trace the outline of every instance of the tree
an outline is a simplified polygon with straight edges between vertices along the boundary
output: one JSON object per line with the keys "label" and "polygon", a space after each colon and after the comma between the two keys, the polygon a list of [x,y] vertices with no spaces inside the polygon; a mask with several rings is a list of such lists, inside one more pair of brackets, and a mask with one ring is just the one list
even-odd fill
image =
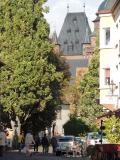
{"label": "tree", "polygon": [[64,101],[66,101],[70,106],[70,112],[71,116],[76,116],[77,114],[77,107],[79,99],[79,95],[78,84],[76,83],[72,84],[68,84],[70,85],[68,86],[63,89],[63,97]]}
{"label": "tree", "polygon": [[90,131],[90,127],[87,125],[86,124],[83,120],[75,118],[74,116],[73,118],[72,118],[65,124],[64,124],[63,128],[64,126],[64,131],[66,135],[71,135],[78,136],[86,134],[85,133]]}
{"label": "tree", "polygon": [[106,119],[104,123],[105,129],[104,131],[106,135],[106,137],[110,143],[120,143],[120,118],[118,118],[114,116],[111,117],[110,116],[107,120]]}
{"label": "tree", "polygon": [[60,90],[67,78],[63,71],[58,68],[58,61],[57,57],[53,53],[53,47],[52,43],[48,40],[49,32],[49,27],[42,13],[46,12],[46,8],[43,8],[43,4],[47,1],[45,0],[1,0],[0,5],[0,57],[2,61],[6,64],[1,69],[0,87],[1,103],[4,107],[4,111],[9,112],[10,115],[15,115],[23,122],[30,118],[32,113],[40,112],[44,110],[47,104],[51,104],[54,106],[58,106],[60,102]]}
{"label": "tree", "polygon": [[90,61],[89,68],[88,66],[88,71],[83,77],[80,82],[80,99],[78,107],[80,117],[84,120],[89,124],[91,125],[92,124],[95,122],[95,118],[99,115],[101,114],[102,108],[97,102],[97,98],[99,97],[99,65],[99,51],[98,44],[97,42],[97,46],[94,52]]}

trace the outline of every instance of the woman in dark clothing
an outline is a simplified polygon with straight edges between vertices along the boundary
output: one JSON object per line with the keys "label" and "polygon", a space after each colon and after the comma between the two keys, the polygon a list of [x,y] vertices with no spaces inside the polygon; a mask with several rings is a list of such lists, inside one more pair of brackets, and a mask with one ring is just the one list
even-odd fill
{"label": "woman in dark clothing", "polygon": [[34,140],[35,142],[34,147],[34,151],[37,152],[38,152],[38,148],[40,144],[40,140],[38,135],[35,135]]}
{"label": "woman in dark clothing", "polygon": [[43,148],[43,154],[44,154],[48,153],[48,149],[49,145],[48,138],[47,140],[46,134],[44,134],[44,138],[43,136],[41,143]]}
{"label": "woman in dark clothing", "polygon": [[53,136],[51,140],[51,144],[53,149],[53,154],[56,153],[57,144],[57,140],[56,137]]}

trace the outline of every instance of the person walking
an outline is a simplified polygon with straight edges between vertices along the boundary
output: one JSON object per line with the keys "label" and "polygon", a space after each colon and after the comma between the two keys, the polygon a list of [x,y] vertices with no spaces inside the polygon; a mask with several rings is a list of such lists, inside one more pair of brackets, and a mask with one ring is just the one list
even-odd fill
{"label": "person walking", "polygon": [[43,154],[44,154],[48,153],[49,143],[48,138],[47,140],[46,134],[44,134],[44,138],[43,136],[41,143],[43,148]]}
{"label": "person walking", "polygon": [[40,139],[37,133],[34,137],[35,144],[34,145],[34,151],[37,152],[38,152],[38,148],[40,144]]}
{"label": "person walking", "polygon": [[0,157],[4,156],[3,155],[6,143],[6,135],[4,131],[3,126],[0,126]]}
{"label": "person walking", "polygon": [[52,150],[53,148],[53,154],[57,153],[56,152],[57,145],[57,141],[56,137],[53,136],[51,140]]}
{"label": "person walking", "polygon": [[24,141],[24,133],[22,131],[19,136],[18,134],[18,145],[19,149],[18,147],[19,151],[20,153],[22,148],[23,147]]}
{"label": "person walking", "polygon": [[30,157],[31,153],[30,149],[31,145],[35,144],[35,142],[32,134],[30,133],[32,132],[28,132],[25,137],[25,143],[26,155],[29,155]]}

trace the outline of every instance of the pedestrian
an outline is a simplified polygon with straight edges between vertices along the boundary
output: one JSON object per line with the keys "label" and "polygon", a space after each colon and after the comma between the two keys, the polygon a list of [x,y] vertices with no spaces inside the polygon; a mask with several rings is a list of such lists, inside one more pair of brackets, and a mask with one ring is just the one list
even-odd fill
{"label": "pedestrian", "polygon": [[31,146],[35,144],[35,142],[33,136],[30,131],[26,134],[25,139],[25,148],[23,150],[25,149],[26,151],[26,155],[32,156],[31,155],[31,151],[30,150]]}
{"label": "pedestrian", "polygon": [[34,137],[35,144],[34,145],[34,151],[37,152],[38,152],[38,148],[40,144],[40,139],[37,133]]}
{"label": "pedestrian", "polygon": [[5,134],[3,126],[0,126],[0,157],[3,156],[4,151],[6,143],[6,134]]}
{"label": "pedestrian", "polygon": [[57,140],[55,136],[53,136],[51,140],[52,150],[53,148],[53,154],[57,153],[56,152],[56,150],[58,143],[57,145]]}
{"label": "pedestrian", "polygon": [[44,134],[44,138],[43,136],[41,143],[43,148],[43,154],[49,153],[48,152],[49,146],[49,142],[46,136],[46,134]]}
{"label": "pedestrian", "polygon": [[24,133],[22,131],[19,136],[18,134],[18,147],[20,153],[22,148],[23,147],[24,141]]}

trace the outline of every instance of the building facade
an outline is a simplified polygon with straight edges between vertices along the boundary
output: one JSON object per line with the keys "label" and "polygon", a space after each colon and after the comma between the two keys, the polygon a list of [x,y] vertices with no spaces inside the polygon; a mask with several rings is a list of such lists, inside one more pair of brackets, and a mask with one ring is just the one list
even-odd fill
{"label": "building facade", "polygon": [[79,70],[84,72],[88,65],[88,57],[84,56],[83,55],[83,44],[86,43],[86,44],[90,43],[90,40],[91,30],[89,26],[88,20],[85,13],[83,12],[80,12],[76,13],[67,13],[66,17],[64,21],[63,25],[58,38],[58,43],[60,44],[60,48],[63,53],[64,58],[65,58],[68,63],[70,67],[71,76],[75,77],[78,76],[79,72]]}
{"label": "building facade", "polygon": [[[54,52],[58,54],[62,52],[63,54],[62,56],[64,57],[69,65],[71,74],[71,76],[75,78],[78,77],[82,76],[87,70],[89,61],[96,46],[96,38],[99,32],[99,17],[97,14],[97,18],[93,21],[94,23],[94,30],[92,34],[91,32],[86,15],[84,12],[79,12],[81,13],[68,13],[66,17],[59,36],[58,39],[56,32],[54,32],[51,38],[51,40],[55,45],[55,47]],[[57,135],[62,135],[64,134],[64,130],[63,127],[66,122],[69,121],[70,117],[70,115],[72,112],[73,106],[72,106],[69,104],[61,104],[61,109],[57,114],[57,118],[55,122],[53,124],[54,134]]]}
{"label": "building facade", "polygon": [[101,103],[104,107],[105,108],[112,111],[117,109],[120,108],[120,0],[104,0],[100,6],[98,10],[98,12],[100,19],[100,105]]}

